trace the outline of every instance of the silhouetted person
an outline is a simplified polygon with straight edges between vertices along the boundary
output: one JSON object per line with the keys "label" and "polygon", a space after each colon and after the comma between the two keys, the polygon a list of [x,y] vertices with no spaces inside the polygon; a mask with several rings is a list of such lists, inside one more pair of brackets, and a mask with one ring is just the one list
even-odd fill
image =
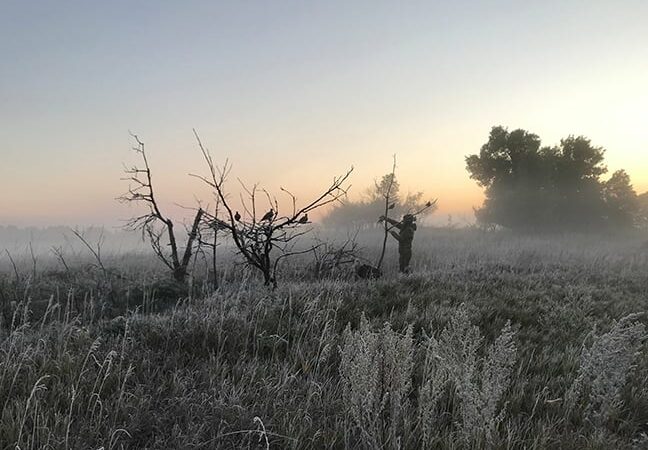
{"label": "silhouetted person", "polygon": [[379,217],[381,220],[385,220],[399,230],[399,232],[390,229],[390,234],[398,241],[399,247],[399,269],[401,273],[409,273],[409,265],[412,254],[412,243],[417,227],[415,223],[416,219],[414,215],[410,214],[405,214],[401,222],[389,218],[384,216]]}

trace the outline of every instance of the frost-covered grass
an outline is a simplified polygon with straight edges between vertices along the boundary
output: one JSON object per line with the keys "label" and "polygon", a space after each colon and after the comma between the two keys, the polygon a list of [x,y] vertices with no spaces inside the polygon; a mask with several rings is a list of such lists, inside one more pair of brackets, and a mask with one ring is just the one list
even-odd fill
{"label": "frost-covered grass", "polygon": [[637,239],[610,240],[599,237],[528,238],[469,231],[420,231],[413,275],[401,277],[391,271],[384,279],[370,282],[343,278],[313,280],[298,261],[284,270],[286,279],[274,293],[239,268],[229,270],[217,292],[196,278],[190,292],[164,281],[152,264],[112,265],[110,272],[78,266],[33,274],[28,270],[0,274],[0,412],[0,449],[57,448],[576,448],[644,448],[648,443],[648,360],[644,313],[648,305],[648,256]]}

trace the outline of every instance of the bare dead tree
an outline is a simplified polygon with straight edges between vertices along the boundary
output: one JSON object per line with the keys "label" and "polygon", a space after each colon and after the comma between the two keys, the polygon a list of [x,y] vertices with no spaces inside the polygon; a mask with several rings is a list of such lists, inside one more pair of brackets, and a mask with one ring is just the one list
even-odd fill
{"label": "bare dead tree", "polygon": [[[296,246],[298,238],[310,232],[308,214],[331,203],[339,201],[347,193],[348,187],[346,183],[352,172],[352,168],[342,175],[334,178],[330,185],[316,198],[302,207],[298,207],[296,197],[289,191],[283,188],[280,189],[291,200],[292,208],[288,213],[281,213],[277,199],[256,185],[249,187],[239,180],[245,196],[241,195],[243,214],[234,210],[225,188],[225,183],[232,168],[227,159],[222,167],[216,166],[209,152],[203,145],[197,132],[193,132],[209,170],[209,176],[194,175],[211,187],[223,210],[223,218],[206,214],[215,230],[223,230],[230,234],[238,251],[243,257],[246,263],[262,273],[265,285],[277,287],[277,273],[280,262],[291,256],[302,254],[312,251],[312,247],[304,250],[298,250]],[[259,196],[262,196],[269,210],[263,209],[264,215],[260,213]]]}
{"label": "bare dead tree", "polygon": [[[130,182],[128,191],[117,199],[122,202],[131,202],[142,203],[147,206],[148,212],[129,220],[126,225],[127,229],[142,231],[142,239],[148,239],[153,251],[163,264],[171,270],[175,280],[179,282],[185,282],[191,257],[199,226],[204,213],[203,208],[198,208],[187,236],[186,245],[181,255],[176,236],[173,220],[162,213],[154,191],[151,171],[145,150],[145,145],[137,135],[131,134],[138,146],[132,148],[141,158],[142,166],[125,167],[124,171],[127,176],[123,179]],[[167,239],[169,250],[165,249]]]}

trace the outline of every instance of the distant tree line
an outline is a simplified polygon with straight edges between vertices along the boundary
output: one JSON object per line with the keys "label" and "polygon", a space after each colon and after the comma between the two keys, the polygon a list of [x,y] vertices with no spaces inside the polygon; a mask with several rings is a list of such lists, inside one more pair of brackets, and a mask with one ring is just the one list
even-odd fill
{"label": "distant tree line", "polygon": [[484,188],[486,197],[483,206],[475,211],[479,223],[497,225],[515,230],[536,231],[583,231],[630,228],[648,222],[648,193],[638,197],[632,186],[629,175],[623,170],[618,170],[605,180],[603,176],[609,171],[604,163],[605,149],[595,146],[585,137],[568,136],[556,146],[541,146],[541,140],[537,135],[522,129],[509,131],[502,126],[492,127],[488,140],[481,148],[480,153],[466,156],[466,165],[471,178]]}

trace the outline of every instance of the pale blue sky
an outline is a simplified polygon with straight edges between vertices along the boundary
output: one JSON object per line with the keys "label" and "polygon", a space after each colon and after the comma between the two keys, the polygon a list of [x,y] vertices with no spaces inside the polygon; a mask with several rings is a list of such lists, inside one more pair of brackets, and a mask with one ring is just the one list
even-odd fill
{"label": "pale blue sky", "polygon": [[236,176],[277,190],[280,185],[292,188],[304,199],[350,165],[357,167],[353,182],[357,192],[390,167],[390,155],[396,152],[403,186],[439,198],[442,213],[468,214],[472,205],[480,204],[479,190],[464,171],[464,155],[478,151],[492,125],[528,128],[550,145],[569,134],[587,134],[595,144],[607,147],[609,169],[627,168],[638,190],[648,190],[648,1],[564,1],[350,2],[46,1],[0,1],[0,180],[0,222],[22,224],[115,224],[133,211],[113,201],[126,187],[119,179],[122,162],[131,163],[129,128],[146,140],[161,193],[169,203],[193,204],[193,196],[206,194],[186,173],[204,171],[190,129],[197,128],[217,159],[229,156]]}

